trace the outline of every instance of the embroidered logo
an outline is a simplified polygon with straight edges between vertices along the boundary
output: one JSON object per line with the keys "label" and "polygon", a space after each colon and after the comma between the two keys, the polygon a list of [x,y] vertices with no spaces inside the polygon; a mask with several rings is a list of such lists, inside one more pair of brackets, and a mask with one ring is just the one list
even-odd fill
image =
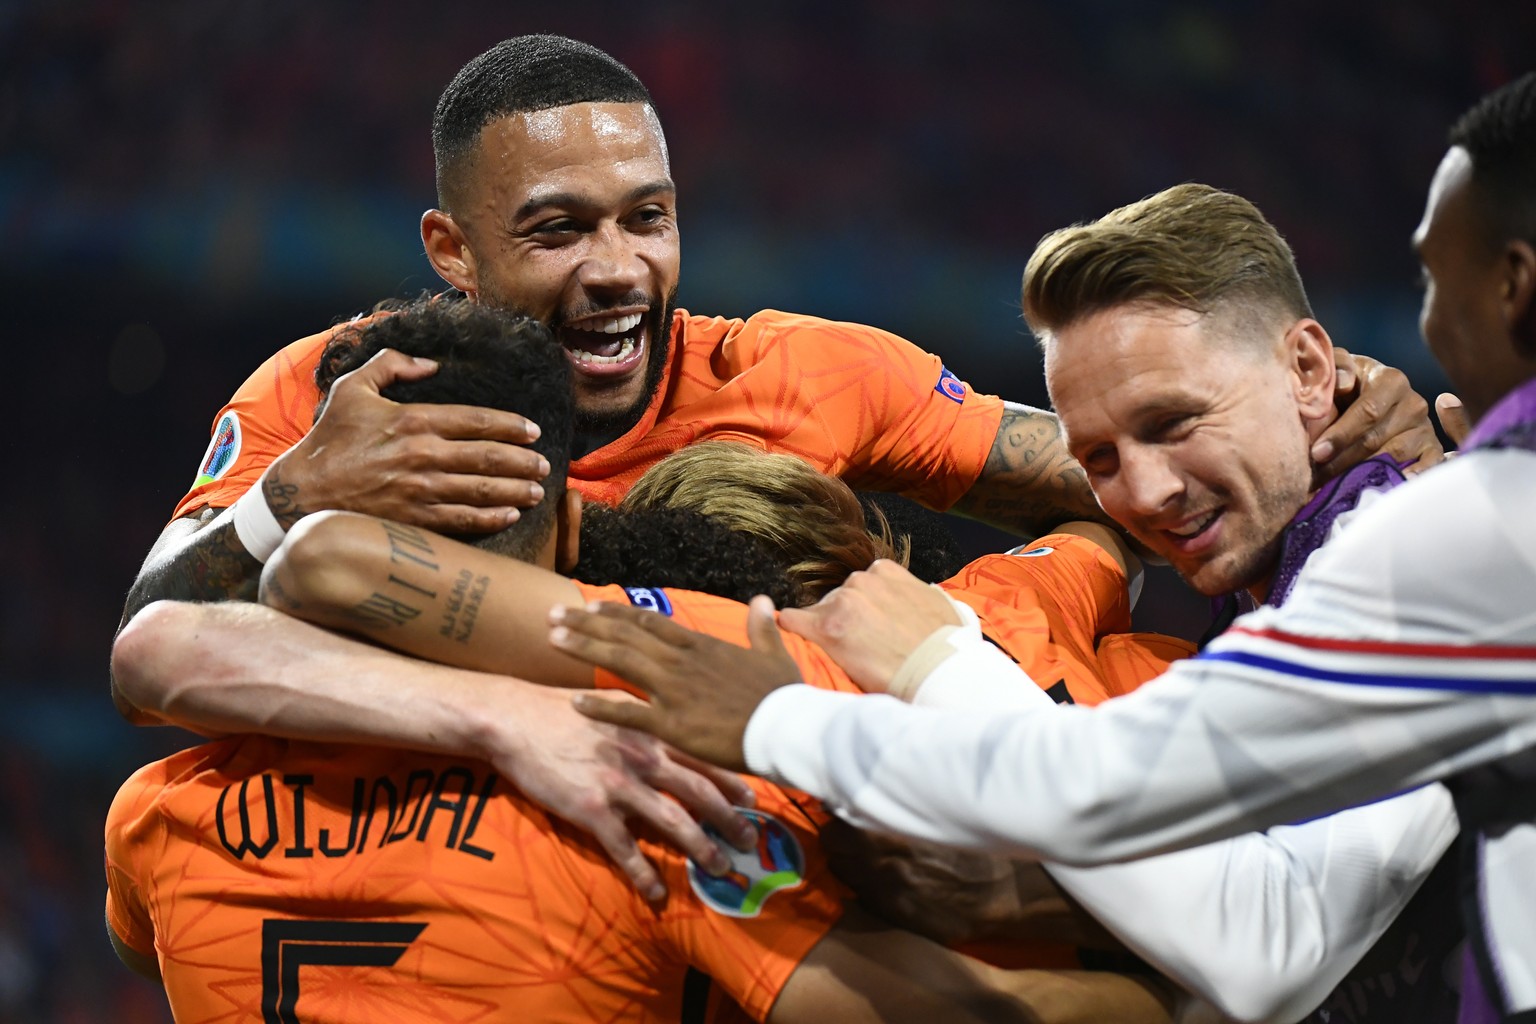
{"label": "embroidered logo", "polygon": [[945,367],[941,367],[941,373],[935,388],[937,392],[958,403],[963,403],[966,393],[966,385],[951,371]]}
{"label": "embroidered logo", "polygon": [[625,587],[625,592],[632,604],[637,607],[655,611],[670,617],[673,613],[673,608],[668,598],[663,590],[658,588]]}
{"label": "embroidered logo", "polygon": [[707,907],[725,916],[747,918],[759,916],[764,904],[774,893],[797,888],[804,884],[805,858],[799,841],[783,822],[769,814],[737,808],[757,828],[758,840],[754,850],[740,851],[723,841],[708,824],[703,828],[730,860],[730,870],[718,877],[706,873],[691,859],[688,864],[688,875],[692,889]]}
{"label": "embroidered logo", "polygon": [[193,486],[199,487],[219,479],[231,468],[240,453],[242,437],[240,423],[236,412],[230,411],[223,415],[215,428],[212,439],[203,459],[199,473]]}

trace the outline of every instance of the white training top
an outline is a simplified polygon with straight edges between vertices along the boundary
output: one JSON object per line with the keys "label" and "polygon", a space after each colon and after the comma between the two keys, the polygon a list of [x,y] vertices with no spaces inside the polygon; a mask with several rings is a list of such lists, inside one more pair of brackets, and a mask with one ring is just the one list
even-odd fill
{"label": "white training top", "polygon": [[[1168,851],[1357,804],[1517,754],[1536,744],[1536,455],[1520,449],[1470,452],[1383,496],[1307,563],[1287,604],[1247,615],[1198,657],[1184,661],[1135,693],[1092,709],[1072,706],[1001,715],[973,710],[923,709],[882,697],[865,698],[796,686],[770,694],[749,723],[744,745],[751,769],[812,793],[853,823],[952,844],[992,847],[1069,863],[1097,864]],[[1484,841],[1481,883],[1500,981],[1512,1009],[1536,1006],[1536,901],[1515,896],[1536,889],[1536,862],[1510,849],[1532,842],[1536,829],[1521,822]],[[1505,761],[1510,771],[1536,767],[1536,758]]]}

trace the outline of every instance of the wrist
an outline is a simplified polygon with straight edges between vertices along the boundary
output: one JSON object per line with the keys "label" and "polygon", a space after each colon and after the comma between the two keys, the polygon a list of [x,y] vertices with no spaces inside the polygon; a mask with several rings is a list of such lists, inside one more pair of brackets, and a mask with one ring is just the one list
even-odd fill
{"label": "wrist", "polygon": [[242,545],[250,555],[264,565],[282,543],[285,535],[284,529],[269,505],[265,486],[268,474],[264,473],[256,483],[235,502],[232,511],[233,527]]}

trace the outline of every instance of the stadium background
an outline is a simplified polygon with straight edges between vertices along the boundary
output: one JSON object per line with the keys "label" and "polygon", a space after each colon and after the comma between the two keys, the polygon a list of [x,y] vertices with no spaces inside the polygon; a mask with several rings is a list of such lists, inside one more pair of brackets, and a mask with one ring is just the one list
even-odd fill
{"label": "stadium background", "polygon": [[[1409,4],[1400,0],[1058,4],[924,0],[723,4],[686,1],[440,4],[290,0],[0,0],[0,217],[8,404],[0,550],[0,1022],[165,1021],[161,996],[115,965],[101,928],[100,823],[115,787],[135,766],[184,742],[184,734],[122,725],[107,700],[105,663],[124,592],[170,509],[194,475],[213,412],[242,378],[276,347],[389,296],[437,285],[420,252],[415,223],[433,198],[429,122],[437,93],[463,61],[508,34],[555,30],[597,43],[631,65],[652,89],[669,136],[686,242],[681,302],[693,310],[737,314],[772,306],[881,325],[944,355],[951,368],[983,390],[1041,403],[1040,365],[1015,308],[1025,255],[1042,233],[1183,180],[1207,181],[1253,198],[1292,241],[1321,316],[1338,342],[1402,366],[1426,394],[1442,386],[1416,335],[1415,266],[1406,244],[1450,120],[1476,96],[1536,65],[1536,5],[1496,0]],[[1189,629],[1188,603],[1168,621]]]}

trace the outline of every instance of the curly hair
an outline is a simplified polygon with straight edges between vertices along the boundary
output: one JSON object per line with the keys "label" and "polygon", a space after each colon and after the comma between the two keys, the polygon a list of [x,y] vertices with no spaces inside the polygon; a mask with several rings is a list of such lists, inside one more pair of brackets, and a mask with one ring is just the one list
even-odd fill
{"label": "curly hair", "polygon": [[778,607],[798,607],[811,603],[791,578],[779,556],[763,540],[732,528],[727,523],[695,511],[676,508],[621,509],[592,504],[583,510],[579,561],[569,575],[586,583],[598,585],[614,584],[686,589],[747,603],[756,594],[767,594]]}
{"label": "curly hair", "polygon": [[425,297],[405,303],[387,302],[377,308],[393,311],[363,324],[338,328],[322,353],[314,378],[323,398],[315,413],[318,420],[336,380],[387,348],[438,362],[437,372],[419,380],[394,382],[380,391],[383,396],[397,402],[472,405],[519,413],[540,424],[541,436],[529,446],[545,457],[550,466],[543,499],[500,534],[459,536],[454,539],[492,548],[514,557],[531,558],[555,527],[555,510],[563,498],[574,433],[574,398],[568,358],[546,328],[536,320],[467,301]]}
{"label": "curly hair", "polygon": [[873,529],[858,498],[844,482],[821,473],[794,456],[766,453],[737,442],[707,441],[686,447],[662,460],[645,473],[621,503],[621,508],[687,508],[721,520],[732,528],[760,538],[787,564],[789,576],[809,603],[837,587],[852,573],[883,557],[907,565],[909,551],[895,543],[883,515],[875,509]]}

